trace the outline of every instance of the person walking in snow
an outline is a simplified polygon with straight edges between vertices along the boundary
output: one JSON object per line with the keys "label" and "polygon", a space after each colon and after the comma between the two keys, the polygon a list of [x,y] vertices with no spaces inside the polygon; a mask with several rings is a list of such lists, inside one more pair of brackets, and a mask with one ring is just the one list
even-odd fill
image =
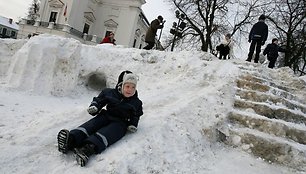
{"label": "person walking in snow", "polygon": [[114,34],[115,33],[111,32],[107,35],[109,36],[107,36],[102,40],[100,44],[107,43],[113,43],[111,44],[116,45],[115,42],[116,40],[114,38]]}
{"label": "person walking in snow", "polygon": [[249,38],[248,42],[251,43],[250,46],[248,56],[249,57],[245,60],[251,62],[255,48],[256,48],[256,50],[254,62],[257,63],[258,63],[259,59],[259,55],[261,50],[261,46],[264,45],[266,40],[267,40],[268,34],[268,27],[265,23],[266,16],[265,15],[261,15],[258,22],[254,24],[249,34]]}
{"label": "person walking in snow", "polygon": [[138,97],[136,88],[138,77],[130,71],[123,71],[118,78],[118,82],[115,88],[109,88],[103,89],[101,93],[96,97],[94,97],[88,109],[87,112],[95,117],[76,128],[69,131],[67,129],[63,129],[59,132],[57,137],[58,143],[58,150],[65,154],[72,149],[75,154],[77,162],[80,166],[85,166],[88,160],[91,155],[100,153],[105,150],[105,149],[119,140],[129,131],[133,133],[137,131],[138,122],[143,113],[142,106],[142,102]]}
{"label": "person walking in snow", "polygon": [[153,48],[155,44],[155,37],[158,29],[162,29],[164,26],[164,24],[163,17],[159,15],[156,19],[151,22],[149,27],[146,33],[145,40],[145,41],[148,45],[143,48],[144,49],[149,50]]}
{"label": "person walking in snow", "polygon": [[267,55],[267,59],[269,60],[269,64],[268,67],[272,69],[273,69],[275,65],[275,61],[276,62],[278,55],[279,57],[278,52],[285,52],[286,50],[282,48],[278,45],[278,39],[274,38],[272,39],[272,43],[268,44],[264,50],[263,55]]}
{"label": "person walking in snow", "polygon": [[216,48],[216,49],[219,53],[219,57],[220,61],[222,59],[226,60],[228,55],[228,59],[231,59],[229,58],[233,57],[233,42],[231,38],[231,34],[227,34],[226,33],[225,38]]}

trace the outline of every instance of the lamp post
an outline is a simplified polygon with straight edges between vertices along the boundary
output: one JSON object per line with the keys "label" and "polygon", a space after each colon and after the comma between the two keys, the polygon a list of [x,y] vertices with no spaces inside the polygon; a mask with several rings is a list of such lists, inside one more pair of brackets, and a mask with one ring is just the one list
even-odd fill
{"label": "lamp post", "polygon": [[177,37],[182,38],[182,34],[183,30],[186,26],[186,23],[184,21],[186,18],[185,14],[180,13],[180,11],[178,10],[175,11],[176,17],[177,19],[178,17],[178,22],[173,22],[173,25],[171,29],[170,28],[170,33],[174,35],[173,42],[172,41],[171,51],[173,51],[175,43]]}

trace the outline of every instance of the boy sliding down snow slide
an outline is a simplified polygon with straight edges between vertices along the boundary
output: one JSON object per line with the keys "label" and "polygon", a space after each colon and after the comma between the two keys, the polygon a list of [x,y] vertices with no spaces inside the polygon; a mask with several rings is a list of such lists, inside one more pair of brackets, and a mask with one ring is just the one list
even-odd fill
{"label": "boy sliding down snow slide", "polygon": [[[82,167],[86,165],[91,155],[100,153],[106,149],[106,148],[119,140],[126,134],[127,130],[133,133],[137,131],[138,122],[141,115],[143,115],[142,102],[138,97],[137,91],[136,89],[138,77],[130,71],[123,71],[119,76],[117,86],[113,89],[109,88],[103,89],[101,93],[96,97],[94,97],[88,109],[87,112],[95,117],[76,128],[70,131],[63,129],[59,132],[57,137],[58,141],[58,150],[65,154],[72,149],[75,154],[77,163]],[[102,108],[106,105],[106,109]]]}

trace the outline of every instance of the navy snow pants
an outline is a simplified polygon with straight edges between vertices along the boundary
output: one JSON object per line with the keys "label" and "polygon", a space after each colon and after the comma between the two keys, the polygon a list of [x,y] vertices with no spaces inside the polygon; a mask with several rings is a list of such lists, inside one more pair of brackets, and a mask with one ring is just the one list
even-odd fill
{"label": "navy snow pants", "polygon": [[254,62],[257,63],[258,63],[259,59],[259,55],[261,51],[262,41],[261,39],[253,39],[250,46],[249,51],[249,52],[248,56],[247,61],[251,62],[253,54],[254,54],[255,49],[256,47],[255,57]]}
{"label": "navy snow pants", "polygon": [[70,131],[70,136],[72,136],[74,140],[74,146],[77,147],[83,146],[84,144],[91,143],[95,145],[96,147],[96,153],[100,153],[104,150],[109,146],[121,139],[126,133],[127,131],[127,124],[121,121],[116,121],[110,120],[107,116],[103,115],[101,115],[93,118],[78,127],[77,128]]}
{"label": "navy snow pants", "polygon": [[272,69],[274,68],[277,58],[278,57],[270,57],[269,59],[268,57],[269,63],[268,67]]}

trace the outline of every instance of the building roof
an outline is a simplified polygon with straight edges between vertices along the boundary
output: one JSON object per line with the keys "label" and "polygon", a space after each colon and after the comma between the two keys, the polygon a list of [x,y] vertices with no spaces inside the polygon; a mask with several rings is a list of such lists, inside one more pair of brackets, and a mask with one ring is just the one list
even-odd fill
{"label": "building roof", "polygon": [[2,16],[1,16],[0,17],[0,25],[7,26],[5,27],[11,28],[17,30],[19,30],[19,25],[14,22],[14,20],[10,25],[9,20],[10,19]]}

